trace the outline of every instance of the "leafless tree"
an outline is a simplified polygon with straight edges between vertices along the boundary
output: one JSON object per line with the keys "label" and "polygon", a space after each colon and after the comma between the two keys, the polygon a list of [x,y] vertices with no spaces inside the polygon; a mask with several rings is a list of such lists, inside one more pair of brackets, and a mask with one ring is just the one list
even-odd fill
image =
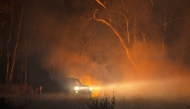
{"label": "leafless tree", "polygon": [[93,41],[93,39],[96,35],[100,28],[99,26],[98,29],[92,34],[88,33],[87,36],[82,36],[81,39],[81,46],[82,44],[81,48],[82,47],[80,52],[81,60],[81,78],[83,76],[84,70],[84,66],[83,62],[84,60],[85,52],[89,52],[85,49],[87,49],[87,46],[89,46],[91,41]]}
{"label": "leafless tree", "polygon": [[3,51],[2,38],[0,38],[0,59],[2,57]]}
{"label": "leafless tree", "polygon": [[[139,13],[139,8],[142,8],[142,5],[145,5],[140,2],[141,1],[135,0],[128,0],[126,1],[122,0],[118,1],[115,3],[110,5],[109,3],[103,3],[102,1],[98,0],[95,1],[99,4],[99,5],[103,7],[103,9],[96,9],[93,15],[93,19],[99,22],[101,22],[110,27],[119,40],[123,47],[129,60],[134,67],[136,69],[139,76],[141,79],[141,75],[137,64],[136,53],[138,49],[141,49],[142,45],[147,43],[148,33],[152,31],[151,25],[152,24],[148,21],[145,22],[145,28],[147,29],[140,29],[142,28],[138,26],[140,20],[142,21],[144,20],[143,17],[148,16],[150,16],[151,12],[151,6],[147,6],[146,9],[142,10],[144,11],[144,15]],[[151,2],[153,6],[153,1],[151,1]],[[149,10],[150,7],[150,12]],[[103,12],[101,11],[104,10]]]}
{"label": "leafless tree", "polygon": [[[13,11],[13,9],[10,13],[10,24],[7,23],[7,24],[9,28],[9,34],[7,38],[7,48],[6,46],[7,50],[7,54],[6,52],[7,56],[7,61],[6,74],[6,82],[10,81],[9,80],[10,77],[12,81],[12,77],[10,75],[10,48],[11,50],[10,46],[12,35],[12,29],[14,16]],[[13,2],[11,2],[11,6],[13,7]]]}
{"label": "leafless tree", "polygon": [[23,15],[24,9],[24,3],[21,10],[19,25],[18,26],[18,30],[17,39],[15,40],[17,40],[14,48],[13,57],[12,59],[10,72],[9,77],[9,83],[11,83],[13,78],[13,72],[16,60],[17,49],[18,47],[20,36],[21,27]]}

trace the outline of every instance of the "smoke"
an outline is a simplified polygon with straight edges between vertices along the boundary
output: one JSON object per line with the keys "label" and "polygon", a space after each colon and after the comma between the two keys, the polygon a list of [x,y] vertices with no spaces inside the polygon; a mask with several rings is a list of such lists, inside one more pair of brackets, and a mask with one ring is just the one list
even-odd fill
{"label": "smoke", "polygon": [[163,79],[159,79],[140,81],[129,82],[121,83],[123,82],[118,83],[105,85],[100,87],[94,87],[94,90],[98,90],[98,94],[96,95],[102,96],[106,95],[104,94],[110,95],[114,94],[116,96],[125,96],[129,98],[137,96],[142,96],[150,98],[159,98],[170,99],[180,97],[185,97],[189,96],[189,94],[190,88],[186,86],[189,85],[189,77],[183,77],[183,79],[175,78]]}
{"label": "smoke", "polygon": [[[41,66],[48,74],[49,78],[59,81],[58,78],[68,76],[78,78],[84,83],[96,87],[97,90],[102,90],[102,93],[113,91],[117,94],[136,94],[140,93],[157,95],[161,96],[165,96],[169,93],[174,96],[176,94],[186,94],[189,90],[187,82],[189,84],[188,75],[189,71],[188,67],[190,63],[188,54],[189,52],[189,29],[188,31],[189,20],[179,21],[174,22],[174,25],[168,27],[166,31],[163,31],[163,27],[161,26],[163,23],[159,16],[161,12],[157,12],[160,3],[155,3],[156,7],[152,9],[155,14],[147,16],[142,16],[141,8],[147,5],[146,11],[148,10],[149,2],[143,3],[136,13],[139,15],[142,20],[139,24],[137,28],[140,32],[137,32],[136,46],[130,46],[129,49],[130,54],[134,59],[141,76],[140,78],[136,70],[130,61],[118,39],[110,28],[105,25],[90,19],[89,14],[84,14],[90,11],[84,10],[81,11],[79,7],[66,7],[72,2],[62,2],[58,0],[55,2],[50,1],[42,5],[40,10],[40,14],[34,15],[39,19],[35,33],[36,37],[33,38],[31,52],[38,57],[39,57]],[[146,27],[144,26],[147,22],[151,24],[153,29],[148,35],[146,43],[142,41],[142,32]],[[123,37],[124,41],[128,38]],[[185,8],[181,10],[186,10]]]}

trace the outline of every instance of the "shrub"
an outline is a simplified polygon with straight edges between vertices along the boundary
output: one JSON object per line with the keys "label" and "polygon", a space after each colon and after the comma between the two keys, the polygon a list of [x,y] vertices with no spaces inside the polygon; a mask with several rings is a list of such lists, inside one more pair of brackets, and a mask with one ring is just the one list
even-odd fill
{"label": "shrub", "polygon": [[23,109],[29,105],[31,101],[29,100],[24,100],[26,101],[22,104],[17,105],[7,98],[6,98],[2,96],[0,99],[0,105],[1,109]]}
{"label": "shrub", "polygon": [[115,105],[115,98],[114,94],[113,97],[107,96],[105,95],[104,97],[100,98],[91,98],[87,99],[85,103],[85,107],[81,108],[82,109],[114,109]]}
{"label": "shrub", "polygon": [[29,85],[26,85],[22,84],[24,85],[14,84],[0,84],[0,94],[5,95],[11,95],[9,94],[14,95],[21,95],[26,94],[24,95],[29,94],[33,94],[34,93],[33,88],[33,87]]}
{"label": "shrub", "polygon": [[190,102],[187,106],[187,109],[190,109]]}

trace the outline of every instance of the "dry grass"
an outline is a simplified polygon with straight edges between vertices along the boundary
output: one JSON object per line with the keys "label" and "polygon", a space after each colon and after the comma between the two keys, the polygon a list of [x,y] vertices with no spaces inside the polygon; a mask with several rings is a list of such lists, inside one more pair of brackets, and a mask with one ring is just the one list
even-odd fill
{"label": "dry grass", "polygon": [[103,97],[98,97],[86,99],[85,104],[86,105],[82,108],[80,109],[114,109],[115,107],[115,96],[114,95],[111,97],[106,95]]}
{"label": "dry grass", "polygon": [[[131,97],[123,96],[115,96],[114,99],[114,104],[113,101],[113,97],[105,96],[97,98],[92,98],[81,96],[67,95],[60,93],[52,94],[54,93],[50,94],[45,94],[39,95],[35,94],[31,95],[19,96],[8,95],[5,97],[11,97],[14,102],[14,103],[18,104],[23,102],[21,101],[31,100],[31,103],[24,109],[81,109],[79,108],[86,109],[96,109],[94,108],[90,108],[89,105],[91,103],[95,103],[90,106],[97,106],[97,101],[100,105],[101,104],[104,106],[112,105],[113,108],[106,108],[109,109],[156,109],[189,109],[188,105],[190,105],[190,96],[183,97],[163,98],[154,97],[150,98],[151,97],[141,96],[139,95]],[[99,108],[97,109],[101,109],[103,108]]]}
{"label": "dry grass", "polygon": [[[10,86],[5,84],[0,84],[0,97],[3,96],[6,98],[9,98],[10,102],[3,102],[6,101],[2,99],[2,105],[14,107],[14,109],[18,109],[27,104],[25,102],[31,100],[31,103],[24,109],[190,109],[190,95],[179,96],[179,95],[172,96],[172,97],[166,94],[160,95],[137,95],[136,94],[130,95],[115,95],[111,97],[109,96],[100,96],[97,98],[89,98],[89,96],[72,95],[68,94],[59,93],[43,94],[43,93],[40,95],[31,91],[33,87],[27,86],[23,86],[22,91],[19,85],[14,85]],[[0,105],[0,109],[1,109],[1,103]]]}

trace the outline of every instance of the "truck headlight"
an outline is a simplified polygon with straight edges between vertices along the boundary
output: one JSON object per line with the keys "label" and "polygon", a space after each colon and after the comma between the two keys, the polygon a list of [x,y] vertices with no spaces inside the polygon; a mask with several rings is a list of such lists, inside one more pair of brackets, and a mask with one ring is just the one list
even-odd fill
{"label": "truck headlight", "polygon": [[73,87],[75,88],[73,89],[78,91],[80,89],[77,87]]}

